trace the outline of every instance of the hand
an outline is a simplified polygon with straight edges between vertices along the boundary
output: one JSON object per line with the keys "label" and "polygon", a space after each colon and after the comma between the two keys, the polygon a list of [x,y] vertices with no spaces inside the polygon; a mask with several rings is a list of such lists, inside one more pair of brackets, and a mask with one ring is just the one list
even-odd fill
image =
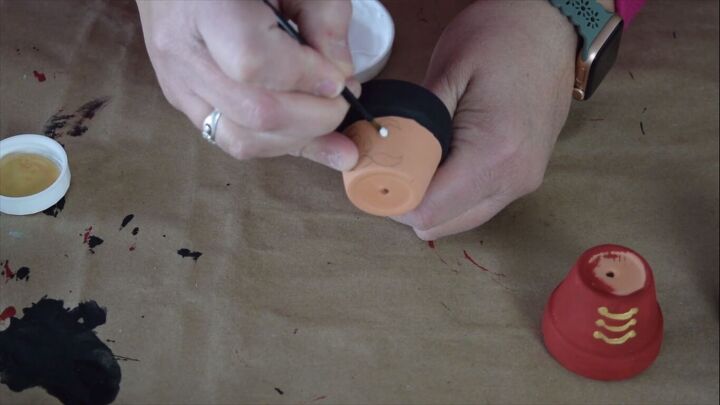
{"label": "hand", "polygon": [[[260,1],[169,1],[151,0],[138,3],[147,48],[161,87],[169,103],[186,114],[199,129],[205,118],[215,107],[223,113],[218,125],[216,141],[221,148],[238,159],[278,156],[288,153],[300,155],[340,170],[351,169],[357,162],[357,148],[348,138],[334,131],[345,115],[348,105],[339,95],[354,70],[346,38],[352,9],[349,1],[325,1],[279,0],[279,5],[285,16],[294,20],[310,46],[301,46],[280,28],[272,11]],[[351,82],[351,89],[360,91],[358,82]]]}
{"label": "hand", "polygon": [[449,157],[438,170],[421,205],[412,212],[394,219],[413,227],[420,239],[430,240],[471,229],[485,223],[511,202],[535,190],[540,186],[553,146],[568,114],[573,86],[576,36],[572,26],[560,12],[546,1],[517,1],[500,0],[476,2],[461,13],[442,34],[432,57],[424,84],[439,96],[454,116],[454,138]]}

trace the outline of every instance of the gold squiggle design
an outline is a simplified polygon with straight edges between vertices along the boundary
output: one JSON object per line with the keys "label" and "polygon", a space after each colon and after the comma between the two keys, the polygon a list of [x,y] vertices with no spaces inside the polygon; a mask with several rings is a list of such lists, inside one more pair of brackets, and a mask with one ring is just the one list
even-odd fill
{"label": "gold squiggle design", "polygon": [[626,343],[630,339],[637,335],[635,331],[632,330],[624,335],[618,338],[609,338],[599,331],[594,331],[593,336],[596,339],[602,340],[606,343],[612,345],[620,345]]}
{"label": "gold squiggle design", "polygon": [[630,327],[635,325],[637,324],[637,320],[636,319],[632,319],[623,325],[619,326],[611,326],[606,324],[604,320],[600,319],[599,319],[594,323],[599,327],[603,327],[609,331],[612,332],[623,332],[630,328]]}
{"label": "gold squiggle design", "polygon": [[629,311],[622,313],[613,313],[609,312],[608,308],[603,306],[598,308],[598,313],[603,316],[610,319],[615,320],[628,320],[630,319],[639,312],[639,309],[635,307],[631,308]]}

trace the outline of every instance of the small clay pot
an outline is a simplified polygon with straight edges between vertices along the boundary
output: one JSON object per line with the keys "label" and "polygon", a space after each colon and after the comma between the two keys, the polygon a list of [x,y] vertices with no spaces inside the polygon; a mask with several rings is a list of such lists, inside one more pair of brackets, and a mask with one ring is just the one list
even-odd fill
{"label": "small clay pot", "polygon": [[355,142],[359,150],[359,162],[353,169],[343,173],[346,192],[352,203],[362,210],[373,215],[386,216],[400,215],[411,211],[419,205],[438,166],[447,157],[452,139],[452,119],[445,105],[431,91],[412,83],[396,80],[374,80],[363,84],[360,102],[389,132],[388,137],[382,138],[373,126],[351,109],[339,129]]}
{"label": "small clay pot", "polygon": [[602,245],[590,249],[581,255],[574,267],[552,294],[545,309],[542,326],[545,345],[552,356],[567,369],[585,377],[601,380],[618,380],[633,377],[646,369],[652,364],[659,353],[663,337],[663,318],[656,297],[653,273],[647,262],[637,253],[628,248],[616,245]]}

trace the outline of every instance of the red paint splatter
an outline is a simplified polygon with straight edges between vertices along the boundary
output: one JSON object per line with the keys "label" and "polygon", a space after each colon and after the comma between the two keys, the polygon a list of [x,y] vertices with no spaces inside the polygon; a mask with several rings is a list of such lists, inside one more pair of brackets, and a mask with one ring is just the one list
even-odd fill
{"label": "red paint splatter", "polygon": [[11,269],[9,265],[9,260],[6,260],[3,266],[4,268],[3,274],[5,278],[6,283],[15,276],[15,274]]}
{"label": "red paint splatter", "polygon": [[16,310],[13,306],[9,306],[0,313],[0,321],[3,321],[16,315]]}
{"label": "red paint splatter", "polygon": [[506,277],[505,274],[493,272],[482,266],[475,261],[469,254],[466,250],[463,250],[463,251],[465,258],[482,271],[491,273],[492,274],[501,277]]}
{"label": "red paint splatter", "polygon": [[83,244],[87,244],[89,239],[91,235],[92,229],[93,229],[91,225],[90,227],[86,228],[84,234],[82,235],[83,237]]}
{"label": "red paint splatter", "polygon": [[46,77],[44,73],[35,70],[34,69],[33,74],[38,81],[38,82],[42,82],[46,81]]}
{"label": "red paint splatter", "polygon": [[328,398],[324,395],[323,395],[321,396],[320,396],[316,398],[315,398],[311,401],[317,401],[322,400]]}
{"label": "red paint splatter", "polygon": [[435,241],[431,240],[432,241],[427,241],[428,247],[436,252],[434,252],[435,254],[442,263],[446,265],[448,264],[440,255],[436,250]]}
{"label": "red paint splatter", "polygon": [[481,270],[485,272],[489,272],[489,270],[480,265],[470,256],[466,250],[463,250],[464,255],[466,259]]}

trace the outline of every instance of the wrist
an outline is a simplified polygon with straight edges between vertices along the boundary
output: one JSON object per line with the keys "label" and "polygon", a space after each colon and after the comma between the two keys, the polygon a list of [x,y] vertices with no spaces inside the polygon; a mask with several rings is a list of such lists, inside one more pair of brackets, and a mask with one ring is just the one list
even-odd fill
{"label": "wrist", "polygon": [[610,12],[615,12],[615,0],[597,0],[598,3],[606,10]]}

